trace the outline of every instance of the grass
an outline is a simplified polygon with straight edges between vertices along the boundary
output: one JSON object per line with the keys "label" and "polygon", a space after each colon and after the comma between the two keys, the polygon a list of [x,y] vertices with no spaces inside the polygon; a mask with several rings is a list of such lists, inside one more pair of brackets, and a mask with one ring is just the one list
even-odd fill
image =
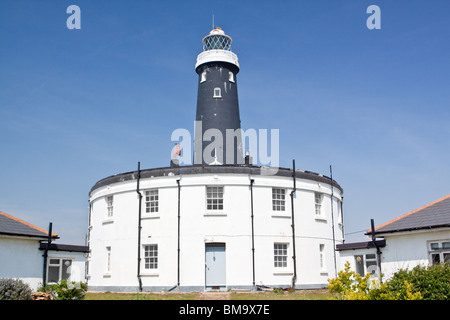
{"label": "grass", "polygon": [[104,292],[100,293],[88,292],[85,298],[87,300],[222,300],[226,299],[233,300],[325,300],[328,298],[334,296],[326,289],[320,290],[307,290],[285,291],[244,292],[218,292],[209,294],[202,292],[176,293],[154,293],[150,292],[138,293],[122,293]]}
{"label": "grass", "polygon": [[286,291],[276,292],[278,291],[252,292],[233,292],[231,295],[231,300],[325,300],[328,298],[333,296],[326,288],[321,290],[306,290]]}
{"label": "grass", "polygon": [[199,295],[198,293],[148,293],[119,293],[105,292],[99,293],[95,292],[88,292],[85,297],[85,300],[197,300]]}

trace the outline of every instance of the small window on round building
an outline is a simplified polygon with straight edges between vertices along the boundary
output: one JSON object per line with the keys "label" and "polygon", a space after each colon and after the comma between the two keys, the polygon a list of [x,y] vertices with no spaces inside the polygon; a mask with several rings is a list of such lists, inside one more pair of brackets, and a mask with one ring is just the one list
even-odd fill
{"label": "small window on round building", "polygon": [[221,93],[221,89],[219,87],[215,87],[217,88],[214,88],[214,91],[213,98],[222,98]]}
{"label": "small window on round building", "polygon": [[234,77],[233,71],[232,73],[230,70],[229,75],[229,81],[234,83],[235,82]]}
{"label": "small window on round building", "polygon": [[207,81],[206,80],[206,71],[203,71],[201,75],[201,78],[200,83]]}

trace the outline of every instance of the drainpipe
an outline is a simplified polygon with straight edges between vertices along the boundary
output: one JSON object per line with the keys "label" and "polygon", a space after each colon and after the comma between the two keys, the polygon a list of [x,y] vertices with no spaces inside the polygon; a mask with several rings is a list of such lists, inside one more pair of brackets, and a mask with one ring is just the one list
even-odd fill
{"label": "drainpipe", "polygon": [[341,200],[341,204],[340,202],[341,210],[341,215],[342,231],[342,243],[345,243],[345,240],[344,225],[345,227],[344,222],[344,217],[343,204],[344,198],[342,195]]}
{"label": "drainpipe", "polygon": [[44,260],[43,263],[43,286],[45,289],[46,285],[47,271],[47,267],[48,253],[50,245],[52,241],[52,224],[51,222],[49,223],[48,238],[46,248],[43,255]]}
{"label": "drainpipe", "polygon": [[297,277],[296,266],[296,259],[295,238],[295,229],[294,208],[294,197],[296,190],[296,179],[295,164],[295,160],[293,160],[293,175],[292,173],[293,181],[293,189],[290,194],[291,198],[291,214],[292,226],[291,224],[292,230],[293,251],[293,267],[294,273],[292,279],[292,289],[295,289],[295,285]]}
{"label": "drainpipe", "polygon": [[371,232],[372,242],[374,245],[376,249],[377,255],[377,261],[380,284],[382,282],[381,269],[381,252],[380,248],[376,242],[376,238],[374,224],[374,219],[371,219]]}
{"label": "drainpipe", "polygon": [[180,290],[180,217],[180,211],[181,207],[180,202],[181,187],[180,185],[181,175],[179,171],[180,178],[176,180],[178,189],[178,212],[177,216],[178,222],[177,221],[178,226],[177,245],[177,284],[169,289],[166,291],[170,292],[176,288],[179,292]]}
{"label": "drainpipe", "polygon": [[335,277],[337,277],[337,273],[336,254],[335,233],[334,222],[334,218],[333,201],[334,193],[333,180],[332,171],[332,167],[330,164],[330,168],[331,188],[331,209],[332,227],[332,231],[333,247],[334,259],[334,263]]}
{"label": "drainpipe", "polygon": [[137,189],[136,191],[138,195],[139,200],[138,219],[138,247],[137,268],[137,275],[139,286],[139,291],[142,292],[142,282],[140,273],[141,259],[141,213],[142,199],[142,195],[140,191],[140,162],[138,162],[137,183]]}
{"label": "drainpipe", "polygon": [[252,291],[256,291],[255,278],[255,256],[254,237],[254,221],[253,202],[253,189],[254,179],[250,179],[250,185],[251,205],[251,220],[252,240],[252,277],[253,275],[252,282]]}
{"label": "drainpipe", "polygon": [[179,291],[180,285],[180,194],[181,188],[180,183],[180,179],[178,179],[176,180],[178,187],[178,239],[177,258],[177,285]]}
{"label": "drainpipe", "polygon": [[86,285],[89,285],[89,281],[90,279],[89,274],[90,274],[89,270],[91,257],[91,252],[90,243],[91,235],[90,235],[92,227],[91,223],[92,211],[92,204],[90,200],[89,201],[89,207],[88,226],[88,232],[86,236],[86,243],[85,243],[88,247],[89,251],[85,255],[86,259],[85,260],[85,275]]}

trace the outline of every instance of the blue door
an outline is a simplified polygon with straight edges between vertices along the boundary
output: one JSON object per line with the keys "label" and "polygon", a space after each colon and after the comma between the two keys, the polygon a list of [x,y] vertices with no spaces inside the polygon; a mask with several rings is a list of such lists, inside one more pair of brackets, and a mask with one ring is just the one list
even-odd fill
{"label": "blue door", "polygon": [[205,246],[205,274],[206,290],[218,290],[226,288],[226,252],[224,243],[206,243]]}

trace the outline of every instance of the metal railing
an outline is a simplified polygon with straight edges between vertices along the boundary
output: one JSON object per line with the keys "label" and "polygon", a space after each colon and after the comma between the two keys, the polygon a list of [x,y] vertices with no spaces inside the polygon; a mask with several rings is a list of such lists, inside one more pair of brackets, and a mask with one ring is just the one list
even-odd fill
{"label": "metal railing", "polygon": [[236,54],[230,51],[224,50],[209,50],[201,53],[197,56],[197,65],[206,61],[214,61],[212,60],[216,58],[221,60],[218,61],[227,61],[235,64],[238,65],[238,58]]}

